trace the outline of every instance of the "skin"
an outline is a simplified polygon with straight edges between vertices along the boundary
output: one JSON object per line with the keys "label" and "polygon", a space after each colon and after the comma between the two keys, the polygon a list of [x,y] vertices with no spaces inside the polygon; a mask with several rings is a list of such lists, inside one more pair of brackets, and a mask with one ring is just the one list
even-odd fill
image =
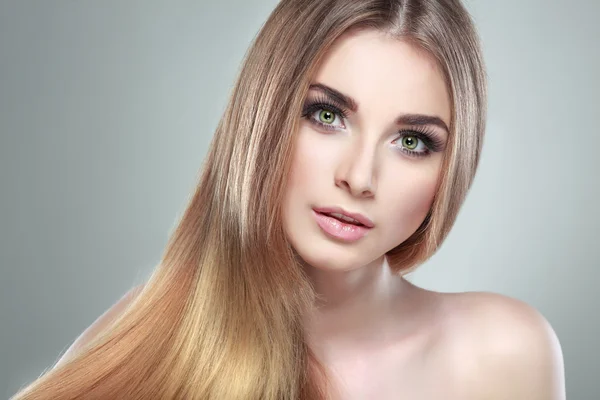
{"label": "skin", "polygon": [[[414,157],[402,152],[402,148],[422,151],[427,147],[422,142],[411,148],[404,142],[400,131],[412,127],[395,123],[398,116],[407,112],[438,117],[449,127],[451,117],[450,98],[441,74],[432,58],[426,53],[377,31],[364,30],[346,34],[329,50],[312,81],[327,86],[353,98],[358,106],[346,116],[323,114],[324,109],[312,112],[301,120],[289,182],[284,201],[284,226],[286,234],[312,280],[321,299],[314,313],[306,316],[305,327],[311,345],[322,362],[329,368],[333,386],[333,399],[499,399],[556,400],[565,398],[563,360],[559,343],[553,330],[539,312],[517,300],[491,293],[439,293],[418,288],[400,276],[391,274],[384,254],[407,239],[420,225],[431,206],[439,181],[443,153],[449,133],[439,126],[429,126],[443,144],[441,150],[424,157]],[[375,225],[364,238],[352,243],[342,242],[325,234],[315,222],[312,207],[340,206],[352,212],[359,212],[371,219]],[[336,129],[328,130],[311,122],[310,117]],[[312,88],[306,99],[308,104],[320,92]]]}

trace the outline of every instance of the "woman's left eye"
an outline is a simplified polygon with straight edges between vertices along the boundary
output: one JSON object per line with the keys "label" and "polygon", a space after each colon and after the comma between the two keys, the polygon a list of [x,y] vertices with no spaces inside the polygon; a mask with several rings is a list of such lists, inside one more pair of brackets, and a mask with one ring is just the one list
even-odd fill
{"label": "woman's left eye", "polygon": [[[401,131],[402,135],[397,139],[393,141],[395,142],[400,141],[401,152],[402,151],[410,156],[419,157],[428,155],[431,151],[431,150],[426,143],[426,136],[424,139],[422,134],[418,132],[414,131],[406,130],[408,131]],[[421,150],[417,150],[417,149],[421,143]]]}

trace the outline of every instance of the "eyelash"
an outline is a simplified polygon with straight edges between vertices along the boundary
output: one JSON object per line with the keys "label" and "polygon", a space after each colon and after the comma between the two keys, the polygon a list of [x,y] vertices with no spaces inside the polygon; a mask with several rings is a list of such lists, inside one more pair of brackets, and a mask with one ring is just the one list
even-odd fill
{"label": "eyelash", "polygon": [[[419,126],[408,129],[404,129],[398,132],[401,134],[400,138],[407,136],[414,137],[423,142],[427,149],[424,151],[415,151],[401,147],[401,151],[412,157],[424,157],[429,155],[433,152],[441,151],[443,147],[443,142],[434,132],[427,128]],[[326,97],[319,97],[305,106],[301,117],[308,119],[312,123],[326,130],[338,130],[330,125],[318,121],[311,116],[314,112],[324,110],[330,111],[343,119],[347,119],[348,111],[346,108],[332,104]]]}

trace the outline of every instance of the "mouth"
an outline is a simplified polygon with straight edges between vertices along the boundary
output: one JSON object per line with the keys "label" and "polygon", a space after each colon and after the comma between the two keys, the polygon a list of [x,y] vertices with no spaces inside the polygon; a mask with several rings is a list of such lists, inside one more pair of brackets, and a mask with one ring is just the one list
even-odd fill
{"label": "mouth", "polygon": [[348,216],[347,213],[342,213],[338,210],[330,211],[323,209],[313,209],[313,214],[317,224],[328,237],[345,242],[354,242],[364,237],[371,229],[375,225],[368,219],[360,214],[357,219],[357,214],[351,214],[355,217]]}
{"label": "mouth", "polygon": [[312,208],[315,212],[326,216],[334,218],[338,220],[342,223],[355,225],[358,226],[362,226],[368,228],[373,228],[374,226],[373,222],[367,217],[360,213],[350,212],[345,210],[340,207],[320,207],[318,208]]}

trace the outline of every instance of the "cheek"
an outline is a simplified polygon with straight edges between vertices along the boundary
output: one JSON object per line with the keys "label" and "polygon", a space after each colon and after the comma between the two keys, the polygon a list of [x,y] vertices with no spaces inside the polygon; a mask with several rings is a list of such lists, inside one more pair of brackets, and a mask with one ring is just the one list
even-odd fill
{"label": "cheek", "polygon": [[388,214],[381,215],[380,218],[389,222],[388,229],[386,229],[391,236],[403,240],[407,238],[418,229],[428,213],[433,202],[437,187],[437,179],[433,176],[420,176],[413,179],[404,179],[393,186],[395,190],[391,191],[386,198],[387,207],[382,207],[383,210],[389,210]]}
{"label": "cheek", "polygon": [[303,207],[307,207],[315,200],[311,193],[319,193],[319,185],[323,183],[317,177],[324,176],[327,166],[324,161],[329,149],[325,149],[317,143],[315,143],[315,139],[304,128],[299,131],[297,136],[297,140],[295,144],[294,153],[291,163],[284,200],[284,219],[287,226],[297,224],[297,214]]}
{"label": "cheek", "polygon": [[318,186],[322,181],[319,177],[327,176],[328,171],[330,171],[331,160],[334,149],[329,147],[312,131],[308,127],[304,127],[299,130],[295,146],[290,173],[288,180],[289,191],[295,192],[318,193]]}

